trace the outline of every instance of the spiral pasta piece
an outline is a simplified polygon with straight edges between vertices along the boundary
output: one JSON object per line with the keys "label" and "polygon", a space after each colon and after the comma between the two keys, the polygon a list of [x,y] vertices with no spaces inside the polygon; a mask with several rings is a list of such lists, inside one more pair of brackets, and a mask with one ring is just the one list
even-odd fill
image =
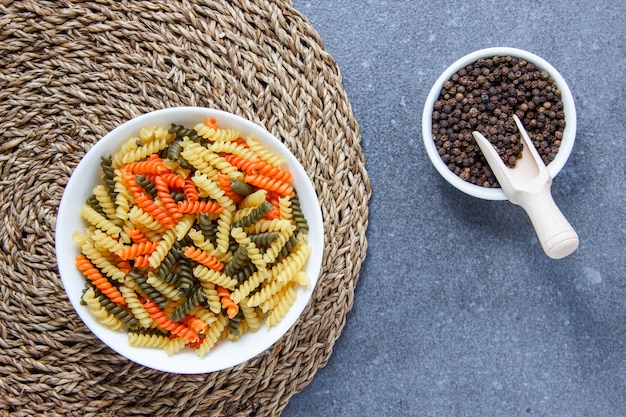
{"label": "spiral pasta piece", "polygon": [[238,340],[241,336],[249,330],[247,322],[238,316],[237,316],[229,320],[227,337],[229,341],[234,342]]}
{"label": "spiral pasta piece", "polygon": [[255,223],[266,215],[274,207],[269,202],[265,201],[258,206],[253,208],[240,210],[240,212],[245,210],[248,212],[244,216],[234,221],[232,228],[243,227],[248,227]]}
{"label": "spiral pasta piece", "polygon": [[[181,140],[177,139],[168,144],[166,152],[167,158],[171,163],[178,164],[181,168],[186,169],[192,169],[193,167],[187,160],[183,158],[181,154],[182,150]],[[170,169],[175,168],[172,166],[170,166]]]}
{"label": "spiral pasta piece", "polygon": [[153,321],[148,312],[147,312],[138,298],[135,290],[126,285],[123,285],[118,288],[120,292],[126,301],[128,307],[133,315],[138,321],[140,326],[144,328],[148,328]]}
{"label": "spiral pasta piece", "polygon": [[166,232],[164,226],[148,213],[136,206],[129,210],[128,216],[129,220],[134,223],[142,226],[152,231],[160,233]]}
{"label": "spiral pasta piece", "polygon": [[111,156],[111,160],[110,164],[112,168],[119,168],[124,164],[123,159],[126,154],[131,153],[137,150],[141,141],[138,137],[131,137],[124,142],[118,151]]}
{"label": "spiral pasta piece", "polygon": [[128,219],[129,212],[131,204],[135,202],[133,199],[130,192],[123,181],[121,179],[121,170],[115,170],[115,183],[114,187],[115,193],[115,204],[116,210],[115,215],[119,220],[124,221]]}
{"label": "spiral pasta piece", "polygon": [[216,289],[217,293],[221,300],[222,309],[226,309],[228,317],[232,319],[238,314],[239,310],[239,306],[231,300],[231,293],[228,289],[218,285]]}
{"label": "spiral pasta piece", "polygon": [[108,252],[103,252],[96,248],[92,240],[86,234],[79,232],[75,232],[72,236],[74,242],[80,246],[82,254],[88,258],[96,268],[97,268],[103,273],[110,278],[120,282],[123,281],[125,274],[118,266],[113,257],[108,256]]}
{"label": "spiral pasta piece", "polygon": [[272,267],[272,275],[278,282],[286,282],[292,280],[296,274],[298,272],[302,269],[311,252],[311,248],[305,244],[299,242],[288,256]]}
{"label": "spiral pasta piece", "polygon": [[196,173],[192,178],[192,180],[199,190],[203,191],[213,200],[217,201],[220,206],[229,211],[233,211],[235,209],[235,205],[232,199],[225,195],[224,191],[221,189],[216,181],[211,179],[207,176],[203,174]]}
{"label": "spiral pasta piece", "polygon": [[256,166],[257,160],[256,158],[252,160],[243,157],[238,155],[233,154],[229,154],[224,156],[224,158],[228,163],[246,173],[250,173],[253,172]]}
{"label": "spiral pasta piece", "polygon": [[129,238],[135,243],[144,243],[149,241],[149,240],[144,234],[141,229],[133,227],[127,231]]}
{"label": "spiral pasta piece", "polygon": [[291,199],[292,209],[292,214],[294,223],[296,224],[297,230],[308,231],[309,227],[307,220],[302,211],[300,201],[297,194]]}
{"label": "spiral pasta piece", "polygon": [[262,269],[266,267],[267,263],[264,258],[257,246],[252,241],[243,230],[243,227],[236,227],[232,229],[231,234],[237,243],[245,248],[248,256],[257,268]]}
{"label": "spiral pasta piece", "polygon": [[214,240],[216,237],[217,229],[217,225],[213,218],[217,219],[217,216],[211,215],[207,213],[200,213],[196,218],[196,223],[194,224],[201,232],[204,238],[208,240]]}
{"label": "spiral pasta piece", "polygon": [[101,156],[100,162],[100,166],[102,170],[102,176],[106,190],[110,197],[113,202],[116,198],[114,187],[115,189],[115,169],[112,165],[112,160],[111,156],[107,157]]}
{"label": "spiral pasta piece", "polygon": [[152,253],[149,258],[149,265],[154,268],[157,268],[161,263],[172,246],[176,239],[176,230],[168,230],[162,237],[162,239],[160,240]]}
{"label": "spiral pasta piece", "polygon": [[229,251],[230,243],[230,230],[231,226],[232,214],[230,210],[225,210],[220,213],[217,221],[216,242],[217,248],[219,252],[225,253]]}
{"label": "spiral pasta piece", "polygon": [[198,134],[198,135],[212,142],[221,141],[231,141],[235,140],[239,138],[240,134],[239,130],[235,129],[225,129],[217,127],[212,126],[208,126],[205,124],[199,123],[194,126],[194,129]]}
{"label": "spiral pasta piece", "polygon": [[263,203],[263,202],[267,200],[267,191],[260,189],[256,191],[245,197],[238,208],[243,209],[252,207],[256,207]]}
{"label": "spiral pasta piece", "polygon": [[230,180],[230,187],[235,193],[239,194],[242,198],[237,201],[241,202],[242,199],[248,196],[254,192],[254,188],[250,185],[239,179]]}
{"label": "spiral pasta piece", "polygon": [[154,174],[159,175],[170,172],[169,168],[164,164],[162,159],[156,154],[152,154],[149,158],[145,160],[132,162],[124,165],[124,169],[133,174]]}
{"label": "spiral pasta piece", "polygon": [[219,314],[221,311],[221,302],[220,298],[217,294],[216,285],[211,282],[207,281],[201,281],[201,285],[205,296],[207,306],[208,306],[210,311],[215,314]]}
{"label": "spiral pasta piece", "polygon": [[96,199],[106,216],[110,220],[114,223],[119,220],[116,215],[116,207],[115,202],[111,195],[107,190],[106,186],[100,184],[93,188],[93,192]]}
{"label": "spiral pasta piece", "polygon": [[242,299],[239,305],[249,329],[252,331],[258,330],[262,325],[262,315],[258,312],[256,307],[252,307],[247,305],[247,299]]}
{"label": "spiral pasta piece", "polygon": [[191,292],[181,304],[177,306],[170,316],[171,321],[180,322],[183,318],[186,315],[194,308],[200,305],[205,299],[202,288],[198,287],[193,291]]}
{"label": "spiral pasta piece", "polygon": [[179,124],[172,124],[168,132],[175,135],[176,139],[182,139],[187,138],[194,142],[203,143],[201,142],[206,142],[202,137],[198,135],[198,133],[195,129],[191,128],[187,128],[183,125]]}
{"label": "spiral pasta piece", "polygon": [[182,337],[191,342],[197,342],[199,339],[199,335],[194,331],[182,323],[179,323],[172,321],[166,317],[161,308],[150,299],[147,299],[143,304],[146,310],[157,324],[162,328],[169,331],[176,336]]}
{"label": "spiral pasta piece", "polygon": [[266,264],[270,264],[276,260],[282,249],[286,243],[290,238],[293,234],[295,230],[295,226],[290,223],[277,233],[277,238],[271,242],[265,253],[263,254],[263,258]]}
{"label": "spiral pasta piece", "polygon": [[217,214],[222,212],[223,208],[217,202],[213,201],[191,201],[188,200],[178,203],[178,209],[180,213],[192,214],[209,213]]}
{"label": "spiral pasta piece", "polygon": [[276,219],[268,220],[264,219],[260,219],[259,221],[249,227],[246,228],[246,232],[252,234],[257,234],[267,232],[277,232],[285,230],[291,226],[291,222],[287,221],[288,220]]}
{"label": "spiral pasta piece", "polygon": [[204,156],[211,154],[212,151],[198,143],[192,141],[185,137],[181,143],[182,148],[181,155],[188,162],[200,173],[213,180],[217,180],[217,176],[220,172],[206,160]]}
{"label": "spiral pasta piece", "polygon": [[162,137],[148,143],[131,151],[124,153],[121,157],[121,164],[127,164],[133,162],[138,161],[158,152],[163,149],[165,149],[167,145],[169,140],[174,138],[166,137]]}
{"label": "spiral pasta piece", "polygon": [[284,170],[263,160],[257,160],[252,171],[254,173],[272,178],[278,181],[287,182],[292,182],[293,178],[292,174],[288,171]]}
{"label": "spiral pasta piece", "polygon": [[280,167],[284,165],[285,161],[280,155],[267,149],[254,135],[250,135],[247,139],[247,142],[250,149],[256,154],[258,158],[276,167]]}
{"label": "spiral pasta piece", "polygon": [[[198,317],[195,316],[190,313],[183,317],[181,320],[184,324],[194,331],[200,335],[204,334],[208,326],[208,324]],[[194,310],[201,307],[197,306],[193,308]]]}
{"label": "spiral pasta piece", "polygon": [[115,303],[122,306],[126,305],[126,301],[116,287],[114,287],[106,277],[102,275],[98,269],[82,254],[76,255],[76,266],[99,290]]}
{"label": "spiral pasta piece", "polygon": [[281,181],[277,180],[273,178],[258,174],[247,174],[244,178],[245,182],[258,187],[266,190],[275,192],[283,196],[293,196],[294,194],[293,186],[288,183]]}
{"label": "spiral pasta piece", "polygon": [[256,160],[257,156],[252,151],[238,143],[233,141],[216,141],[209,147],[213,152],[218,153],[233,154],[245,159],[252,160]]}
{"label": "spiral pasta piece", "polygon": [[195,221],[195,216],[191,214],[184,214],[182,218],[177,222],[173,229],[176,241],[183,239],[187,234],[193,225]]}
{"label": "spiral pasta piece", "polygon": [[222,174],[218,174],[218,183],[220,187],[224,192],[225,195],[229,198],[235,203],[239,203],[244,197],[238,193],[233,190],[231,186],[231,180],[229,176]]}
{"label": "spiral pasta piece", "polygon": [[181,257],[178,261],[178,270],[177,272],[178,276],[178,280],[177,285],[183,290],[187,290],[193,287],[197,281],[196,280],[193,274],[193,269],[191,264],[186,257]]}
{"label": "spiral pasta piece", "polygon": [[297,274],[293,277],[293,281],[302,286],[306,288],[310,287],[311,282],[309,277],[307,273],[303,271],[300,271],[296,273]]}
{"label": "spiral pasta piece", "polygon": [[[215,130],[217,130],[219,126],[218,127],[217,119],[213,117],[206,117],[204,121],[204,125]],[[198,127],[200,126],[195,126]]]}
{"label": "spiral pasta piece", "polygon": [[[165,347],[165,351],[168,356],[171,356],[176,353],[182,350],[188,343],[186,339],[182,337],[178,337],[174,338],[171,338],[168,343]],[[194,342],[197,343],[198,341]]]}
{"label": "spiral pasta piece", "polygon": [[168,344],[170,340],[166,335],[162,334],[146,334],[130,332],[128,334],[128,342],[130,346],[141,347],[159,348],[164,349]]}
{"label": "spiral pasta piece", "polygon": [[95,296],[94,288],[90,288],[84,292],[82,298],[87,305],[90,311],[95,317],[97,321],[103,324],[109,328],[113,330],[119,330],[125,325],[116,316],[108,312],[100,303]]}
{"label": "spiral pasta piece", "polygon": [[[201,306],[196,306],[189,314],[190,316],[195,317],[201,320],[205,325],[205,329],[203,333],[206,331],[206,327],[210,326],[214,322],[217,320],[216,314],[220,314],[219,313],[221,309],[219,307],[217,313],[216,313]],[[218,299],[218,304],[220,304],[219,297]]]}
{"label": "spiral pasta piece", "polygon": [[174,137],[169,133],[169,129],[165,128],[162,126],[147,126],[141,128],[139,134],[139,138],[143,143],[147,143],[152,141],[158,139],[165,137],[169,140]]}
{"label": "spiral pasta piece", "polygon": [[238,282],[235,280],[217,271],[215,271],[203,265],[197,265],[193,271],[193,275],[198,278],[202,282],[209,282],[213,284],[218,285],[225,287],[229,289],[233,289],[237,286]]}
{"label": "spiral pasta piece", "polygon": [[227,316],[219,315],[217,320],[211,325],[207,331],[204,339],[201,343],[196,350],[197,356],[203,357],[216,345],[222,333],[226,327],[229,320]]}
{"label": "spiral pasta piece", "polygon": [[118,238],[122,230],[121,228],[105,217],[99,213],[86,203],[81,209],[80,214],[87,222],[91,224],[95,227],[114,237]]}
{"label": "spiral pasta piece", "polygon": [[171,195],[169,185],[167,181],[164,177],[160,176],[156,176],[154,180],[156,190],[161,203],[170,217],[175,221],[176,221],[184,215],[180,212],[178,205]]}
{"label": "spiral pasta piece", "polygon": [[291,207],[291,198],[285,197],[281,197],[278,199],[279,205],[278,204],[280,214],[279,217],[282,221],[283,220],[291,221],[293,217],[293,211]]}
{"label": "spiral pasta piece", "polygon": [[225,265],[214,256],[198,248],[187,246],[184,250],[184,254],[189,258],[215,271],[222,271]]}
{"label": "spiral pasta piece", "polygon": [[192,180],[188,178],[185,178],[183,186],[183,191],[187,201],[192,202],[192,203],[198,201],[199,197],[199,193],[198,190]]}
{"label": "spiral pasta piece", "polygon": [[[239,304],[243,299],[247,297],[263,283],[270,275],[268,270],[263,269],[255,272],[245,281],[236,288],[231,295],[232,302]],[[249,301],[247,305],[253,306]]]}
{"label": "spiral pasta piece", "polygon": [[142,255],[151,254],[156,248],[159,242],[144,241],[140,243],[135,243],[131,245],[123,247],[117,251],[117,255],[120,259],[124,260],[128,260],[137,257],[138,255]]}
{"label": "spiral pasta piece", "polygon": [[[273,306],[266,320],[267,327],[271,327],[274,326],[282,320],[288,312],[290,308],[296,300],[296,295],[292,285],[288,285],[280,291],[281,292],[271,299]],[[262,304],[261,308],[265,311],[270,309],[266,310]]]}
{"label": "spiral pasta piece", "polygon": [[168,299],[173,301],[177,301],[181,299],[180,294],[180,289],[177,287],[166,282],[162,280],[157,276],[153,272],[148,273],[146,282],[159,292],[162,295]]}

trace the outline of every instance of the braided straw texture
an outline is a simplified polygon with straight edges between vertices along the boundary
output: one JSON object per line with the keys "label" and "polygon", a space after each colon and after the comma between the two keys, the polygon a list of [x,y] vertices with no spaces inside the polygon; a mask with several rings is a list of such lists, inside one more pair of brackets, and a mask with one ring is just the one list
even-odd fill
{"label": "braided straw texture", "polygon": [[[306,18],[287,0],[193,1],[0,1],[0,205],[4,219],[0,231],[0,415],[89,415],[122,416],[153,415],[278,416],[294,394],[302,390],[327,362],[353,303],[354,290],[365,254],[370,186],[360,145],[360,133],[343,86],[339,69]],[[326,246],[320,279],[310,302],[297,324],[273,347],[245,363],[224,371],[201,375],[168,374],[142,367],[117,354],[97,339],[79,319],[65,295],[56,265],[53,239],[56,215],[64,187],[82,156],[109,130],[144,112],[179,105],[210,107],[229,111],[258,123],[284,142],[304,166],[314,184],[322,206]]]}

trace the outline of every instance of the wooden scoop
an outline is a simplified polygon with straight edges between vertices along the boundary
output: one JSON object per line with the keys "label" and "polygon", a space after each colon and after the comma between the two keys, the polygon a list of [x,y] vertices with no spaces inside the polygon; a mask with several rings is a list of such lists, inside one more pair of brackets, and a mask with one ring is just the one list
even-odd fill
{"label": "wooden scoop", "polygon": [[561,259],[575,251],[579,243],[579,237],[556,205],[551,195],[550,189],[552,182],[552,178],[518,117],[512,115],[522,136],[523,144],[522,157],[517,160],[514,168],[508,168],[501,159],[496,150],[480,132],[473,132],[473,136],[481,149],[501,187],[511,203],[521,206],[527,213],[534,227],[543,249],[548,256],[554,259]]}

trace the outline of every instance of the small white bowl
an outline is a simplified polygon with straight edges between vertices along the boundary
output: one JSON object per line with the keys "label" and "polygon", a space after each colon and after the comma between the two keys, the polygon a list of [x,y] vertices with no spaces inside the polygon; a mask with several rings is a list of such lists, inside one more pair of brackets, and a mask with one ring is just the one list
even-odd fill
{"label": "small white bowl", "polygon": [[[58,269],[68,297],[79,316],[93,333],[111,348],[132,361],[157,370],[182,374],[199,374],[230,368],[256,356],[270,347],[284,335],[295,323],[311,298],[320,271],[324,246],[323,225],[321,211],[315,190],[304,169],[292,153],[276,138],[263,128],[237,115],[213,109],[193,107],[176,107],[156,111],[139,116],[117,127],[101,139],[82,159],[71,176],[63,194],[57,217],[55,240]],[[160,126],[169,127],[172,122],[190,127],[202,122],[207,117],[215,117],[222,128],[237,128],[243,136],[254,135],[269,149],[281,155],[286,161],[286,168],[292,173],[294,186],[298,193],[303,212],[309,224],[308,244],[313,250],[304,268],[312,283],[308,288],[300,288],[296,291],[297,297],[289,312],[279,324],[269,329],[265,326],[253,333],[248,332],[235,342],[221,341],[201,359],[191,348],[169,356],[161,349],[134,347],[128,344],[126,331],[112,331],[100,323],[96,319],[80,301],[85,279],[75,265],[75,258],[81,249],[72,241],[72,232],[84,230],[85,226],[79,211],[96,184],[101,183],[100,172],[100,157],[110,155],[120,148],[121,144],[130,137],[137,136],[142,126]]]}
{"label": "small white bowl", "polygon": [[444,83],[448,80],[460,69],[475,62],[481,58],[489,58],[495,56],[513,56],[524,59],[534,64],[538,69],[547,71],[556,83],[561,93],[561,99],[565,116],[565,126],[559,150],[553,161],[546,167],[553,178],[556,176],[565,164],[572,150],[575,141],[576,127],[576,112],[573,97],[567,84],[559,72],[546,61],[538,56],[526,51],[514,48],[504,47],[495,47],[476,51],[461,58],[448,67],[435,82],[428,96],[423,110],[422,125],[423,138],[427,153],[431,161],[437,170],[451,185],[464,192],[475,197],[490,200],[507,200],[506,194],[499,188],[489,188],[473,184],[462,179],[448,168],[447,164],[442,160],[432,136],[432,116],[434,104],[438,98]]}

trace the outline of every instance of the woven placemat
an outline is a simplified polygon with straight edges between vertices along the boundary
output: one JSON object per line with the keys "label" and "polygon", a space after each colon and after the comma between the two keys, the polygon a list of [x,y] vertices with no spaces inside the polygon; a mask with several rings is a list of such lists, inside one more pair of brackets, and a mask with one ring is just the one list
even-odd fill
{"label": "woven placemat", "polygon": [[[343,86],[339,69],[306,18],[287,1],[106,1],[83,2],[67,1],[0,1],[0,205],[4,219],[0,231],[0,415],[171,415],[278,416],[294,394],[302,390],[327,362],[353,302],[354,290],[365,254],[370,186],[360,146],[360,133]],[[82,156],[109,130],[144,112],[179,105],[203,106],[229,111],[258,123],[282,140],[303,164],[315,186],[322,207],[326,245],[322,273],[312,299],[297,324],[271,349],[243,364],[224,371],[201,375],[179,375],[154,371],[131,362],[105,346],[82,323],[66,297],[57,270],[54,248],[55,218],[64,187]]]}

